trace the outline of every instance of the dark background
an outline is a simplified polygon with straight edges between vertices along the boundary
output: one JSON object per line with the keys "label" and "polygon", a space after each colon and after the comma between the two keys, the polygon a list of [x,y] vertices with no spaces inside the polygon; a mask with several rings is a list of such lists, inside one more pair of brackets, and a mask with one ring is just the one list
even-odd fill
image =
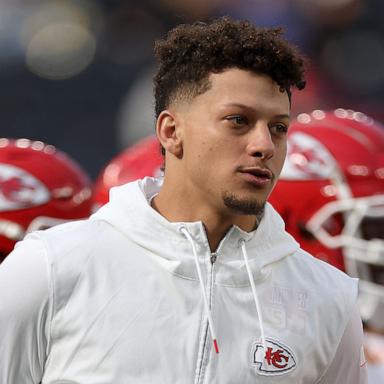
{"label": "dark background", "polygon": [[155,65],[152,52],[154,40],[178,23],[221,15],[250,20],[261,26],[284,26],[288,38],[302,49],[310,59],[307,90],[294,96],[293,114],[319,109],[350,108],[364,112],[379,120],[384,120],[383,96],[384,89],[384,0],[150,0],[134,1],[0,0],[0,137],[24,137],[45,141],[65,151],[73,157],[95,178],[103,166],[120,151],[153,131],[151,80]]}

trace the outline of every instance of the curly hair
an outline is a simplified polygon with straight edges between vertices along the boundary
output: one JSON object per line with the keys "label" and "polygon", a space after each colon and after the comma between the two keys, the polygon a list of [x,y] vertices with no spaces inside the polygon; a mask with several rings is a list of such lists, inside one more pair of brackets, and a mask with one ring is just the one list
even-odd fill
{"label": "curly hair", "polygon": [[218,73],[230,68],[237,68],[251,71],[255,73],[268,75],[279,85],[282,92],[286,90],[291,99],[291,87],[295,87],[301,90],[305,87],[304,74],[305,70],[304,59],[295,46],[291,44],[282,37],[282,28],[258,28],[247,21],[236,21],[226,16],[207,23],[199,22],[191,24],[182,24],[171,30],[163,40],[158,40],[155,44],[155,53],[160,65],[154,79],[155,107],[156,117],[174,101],[180,98],[193,98],[209,89],[209,74]]}

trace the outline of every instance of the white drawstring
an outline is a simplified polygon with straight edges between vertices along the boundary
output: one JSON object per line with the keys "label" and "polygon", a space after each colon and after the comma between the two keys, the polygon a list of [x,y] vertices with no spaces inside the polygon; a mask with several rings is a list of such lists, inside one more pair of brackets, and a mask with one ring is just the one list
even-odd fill
{"label": "white drawstring", "polygon": [[209,307],[207,299],[204,285],[200,266],[193,238],[191,236],[185,227],[181,227],[180,230],[185,236],[190,243],[192,247],[195,262],[200,284],[200,286],[203,298],[210,331],[212,340],[217,355],[219,352],[216,335],[213,322],[211,315],[211,311]]}
{"label": "white drawstring", "polygon": [[251,285],[252,292],[259,320],[260,326],[261,339],[261,343],[264,349],[264,351],[267,351],[266,346],[266,341],[264,331],[262,315],[258,298],[256,291],[254,280],[251,270],[249,266],[247,253],[246,251],[245,242],[244,240],[240,240],[241,247],[244,260],[248,275],[249,280]]}

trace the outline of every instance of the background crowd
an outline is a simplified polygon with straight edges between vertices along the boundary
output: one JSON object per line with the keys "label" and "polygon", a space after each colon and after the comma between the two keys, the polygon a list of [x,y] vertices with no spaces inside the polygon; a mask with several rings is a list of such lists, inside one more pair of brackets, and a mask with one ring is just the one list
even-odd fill
{"label": "background crowd", "polygon": [[237,18],[246,18],[261,26],[283,26],[287,37],[301,48],[309,58],[308,86],[305,92],[298,94],[294,104],[293,114],[318,109],[350,108],[361,111],[379,120],[384,120],[382,104],[384,93],[384,2],[379,0],[114,0],[0,0],[0,97],[1,137],[26,137],[45,141],[57,146],[75,158],[95,178],[102,166],[122,149],[153,132],[152,87],[151,83],[154,63],[153,42],[171,27],[183,21],[202,20],[219,15],[230,15]]}

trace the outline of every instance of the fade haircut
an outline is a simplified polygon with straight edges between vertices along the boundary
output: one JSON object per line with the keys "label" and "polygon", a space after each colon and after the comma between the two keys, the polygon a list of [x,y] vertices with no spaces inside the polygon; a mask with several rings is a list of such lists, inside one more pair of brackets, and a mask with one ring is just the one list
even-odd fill
{"label": "fade haircut", "polygon": [[221,17],[208,23],[198,22],[191,24],[182,24],[170,31],[163,40],[158,40],[155,44],[155,54],[159,62],[158,71],[154,78],[155,108],[156,118],[175,101],[182,100],[189,100],[208,90],[210,86],[209,77],[210,73],[220,73],[230,68],[237,68],[269,76],[279,85],[282,92],[286,91],[291,100],[291,88],[295,87],[300,90],[305,87],[304,74],[304,58],[295,47],[282,37],[282,28],[259,28],[246,21],[237,21],[227,17]]}

